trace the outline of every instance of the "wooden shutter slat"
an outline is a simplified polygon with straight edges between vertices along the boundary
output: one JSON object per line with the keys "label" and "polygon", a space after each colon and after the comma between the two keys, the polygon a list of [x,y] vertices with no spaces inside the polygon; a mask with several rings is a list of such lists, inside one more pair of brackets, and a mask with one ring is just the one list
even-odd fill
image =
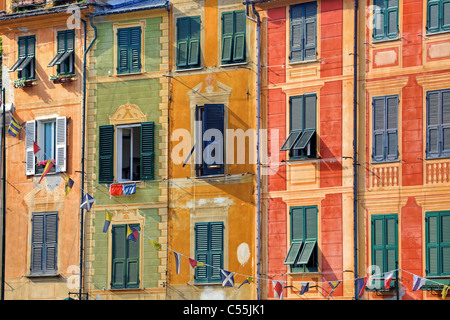
{"label": "wooden shutter slat", "polygon": [[99,129],[99,183],[112,183],[114,179],[113,168],[114,144],[114,125],[107,125],[105,126],[100,126]]}
{"label": "wooden shutter slat", "polygon": [[154,138],[155,134],[154,130],[154,122],[146,122],[141,124],[141,157],[140,162],[141,170],[141,180],[154,180]]}
{"label": "wooden shutter slat", "polygon": [[26,151],[25,149],[26,155],[26,170],[25,174],[28,175],[34,175],[35,173],[35,166],[34,143],[36,135],[36,120],[26,121]]}

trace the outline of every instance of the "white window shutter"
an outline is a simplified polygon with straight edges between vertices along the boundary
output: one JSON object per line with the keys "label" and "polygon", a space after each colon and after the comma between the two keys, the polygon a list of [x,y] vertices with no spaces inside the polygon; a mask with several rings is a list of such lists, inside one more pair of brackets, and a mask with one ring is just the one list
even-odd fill
{"label": "white window shutter", "polygon": [[36,134],[36,120],[26,121],[26,152],[25,150],[26,156],[26,175],[34,175],[35,173],[35,160],[33,144],[35,140]]}
{"label": "white window shutter", "polygon": [[56,120],[56,172],[66,172],[67,161],[66,157],[67,151],[67,143],[66,117],[58,117]]}

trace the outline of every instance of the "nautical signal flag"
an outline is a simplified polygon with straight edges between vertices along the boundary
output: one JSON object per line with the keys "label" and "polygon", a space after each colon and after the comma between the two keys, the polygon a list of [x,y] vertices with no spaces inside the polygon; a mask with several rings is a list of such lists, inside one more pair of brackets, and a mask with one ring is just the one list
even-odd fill
{"label": "nautical signal flag", "polygon": [[332,289],[329,294],[330,296],[338,286],[339,285],[341,281],[331,281],[333,282],[329,282],[329,286],[330,285]]}
{"label": "nautical signal flag", "polygon": [[253,277],[250,276],[248,277],[239,285],[238,289],[242,288],[240,287],[243,286],[245,284],[250,284],[252,281]]}
{"label": "nautical signal flag", "polygon": [[448,291],[450,287],[445,285],[443,285],[443,288],[441,294],[442,295],[442,299],[445,299],[447,295]]}
{"label": "nautical signal flag", "polygon": [[274,296],[279,299],[282,300],[283,300],[283,296],[284,282],[280,281],[278,281],[272,280],[272,283],[274,291]]}
{"label": "nautical signal flag", "polygon": [[52,160],[48,159],[46,165],[45,165],[43,173],[39,181],[39,184],[45,176],[50,170],[54,165],[54,162]]}
{"label": "nautical signal flag", "polygon": [[305,283],[307,284],[302,284],[301,288],[300,295],[304,295],[303,294],[309,291],[309,282]]}
{"label": "nautical signal flag", "polygon": [[197,261],[193,259],[189,258],[189,262],[192,268],[203,266],[205,266],[205,263]]}
{"label": "nautical signal flag", "polygon": [[36,152],[37,154],[41,149],[35,141],[33,141],[33,151],[36,156]]}
{"label": "nautical signal flag", "polygon": [[150,239],[149,240],[149,241],[156,250],[160,250],[161,248],[161,244],[154,240]]}
{"label": "nautical signal flag", "polygon": [[8,129],[8,133],[14,137],[18,134],[21,128],[21,127],[18,121],[12,116],[9,128]]}
{"label": "nautical signal flag", "polygon": [[127,225],[127,240],[133,240],[131,241],[137,242],[138,232],[139,231],[135,229],[129,225]]}
{"label": "nautical signal flag", "polygon": [[389,289],[390,287],[391,282],[393,277],[394,271],[391,271],[387,273],[384,280],[385,289]]}
{"label": "nautical signal flag", "polygon": [[105,216],[105,221],[104,225],[103,232],[106,233],[111,223],[112,219],[112,213],[110,211],[106,211]]}
{"label": "nautical signal flag", "polygon": [[67,196],[71,190],[73,186],[74,182],[67,174],[66,178],[65,187],[65,195]]}
{"label": "nautical signal flag", "polygon": [[90,211],[91,208],[95,201],[94,198],[87,193],[86,192],[83,198],[83,201],[80,206],[81,209],[86,209],[84,210]]}
{"label": "nautical signal flag", "polygon": [[221,272],[222,286],[234,287],[234,281],[233,272],[231,272],[221,269]]}
{"label": "nautical signal flag", "polygon": [[179,274],[180,272],[181,261],[181,257],[180,253],[173,251],[175,257],[176,267],[176,273]]}
{"label": "nautical signal flag", "polygon": [[355,280],[357,284],[358,295],[359,299],[364,293],[365,288],[368,278],[369,277],[365,277],[363,278],[359,278]]}
{"label": "nautical signal flag", "polygon": [[427,279],[416,275],[413,275],[413,286],[412,291],[416,291],[420,289],[425,283]]}

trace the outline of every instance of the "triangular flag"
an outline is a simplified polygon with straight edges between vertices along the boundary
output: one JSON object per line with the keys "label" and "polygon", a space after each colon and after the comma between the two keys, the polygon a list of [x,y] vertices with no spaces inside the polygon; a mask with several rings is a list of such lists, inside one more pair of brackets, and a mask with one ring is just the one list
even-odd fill
{"label": "triangular flag", "polygon": [[365,277],[363,278],[359,278],[355,280],[357,284],[358,295],[359,299],[363,295],[368,278],[369,277]]}
{"label": "triangular flag", "polygon": [[252,281],[253,277],[249,277],[251,276],[247,277],[239,286],[238,289],[245,284],[250,284]]}
{"label": "triangular flag", "polygon": [[231,272],[221,269],[221,272],[222,286],[225,286],[234,287],[234,281],[233,272]]}
{"label": "triangular flag", "polygon": [[128,225],[127,226],[127,240],[131,240],[132,241],[137,242],[138,230],[135,229]]}
{"label": "triangular flag", "polygon": [[65,189],[65,195],[67,196],[71,190],[73,186],[74,182],[67,174],[66,178]]}
{"label": "triangular flag", "polygon": [[301,292],[300,290],[300,295],[303,295],[304,293],[309,291],[309,282],[308,282],[305,284],[302,283]]}
{"label": "triangular flag", "polygon": [[274,291],[274,296],[277,298],[281,300],[283,300],[283,294],[284,282],[280,281],[277,281],[273,280],[272,282]]}
{"label": "triangular flag", "polygon": [[106,233],[112,220],[112,213],[108,211],[106,211],[105,216],[105,221],[104,225],[103,232]]}
{"label": "triangular flag", "polygon": [[20,124],[18,122],[14,117],[15,116],[10,116],[12,117],[11,120],[10,125],[8,129],[8,133],[14,137],[17,135],[21,128]]}
{"label": "triangular flag", "polygon": [[37,155],[35,154],[41,150],[40,148],[34,140],[33,145],[33,150],[35,155]]}
{"label": "triangular flag", "polygon": [[416,275],[413,275],[413,286],[412,291],[416,291],[420,289],[425,283],[427,279],[425,278],[420,277]]}
{"label": "triangular flag", "polygon": [[83,201],[80,206],[80,209],[84,209],[88,211],[90,211],[91,208],[95,201],[94,198],[87,193],[86,193],[83,198]]}
{"label": "triangular flag", "polygon": [[385,289],[389,289],[390,287],[391,282],[393,277],[394,271],[391,271],[387,273],[384,280],[385,288]]}
{"label": "triangular flag", "polygon": [[176,264],[176,273],[178,274],[180,273],[181,259],[181,255],[177,252],[174,251],[175,260]]}
{"label": "triangular flag", "polygon": [[160,250],[161,246],[161,244],[156,241],[155,241],[151,239],[149,239],[149,241],[156,250]]}
{"label": "triangular flag", "polygon": [[331,281],[333,282],[329,282],[329,286],[330,285],[332,289],[329,294],[330,296],[338,286],[339,285],[341,281]]}
{"label": "triangular flag", "polygon": [[197,261],[193,259],[189,258],[189,261],[191,265],[193,268],[202,266],[206,265],[204,263]]}
{"label": "triangular flag", "polygon": [[45,176],[50,170],[54,165],[54,162],[52,160],[48,159],[46,164],[42,175],[39,181],[39,184]]}
{"label": "triangular flag", "polygon": [[442,295],[442,299],[445,299],[447,294],[450,287],[445,285],[443,285]]}

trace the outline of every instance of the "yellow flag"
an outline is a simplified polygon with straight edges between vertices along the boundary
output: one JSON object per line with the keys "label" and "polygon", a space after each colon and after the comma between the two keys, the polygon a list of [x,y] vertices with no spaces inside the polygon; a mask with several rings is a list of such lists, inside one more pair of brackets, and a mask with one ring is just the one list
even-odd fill
{"label": "yellow flag", "polygon": [[152,245],[156,250],[160,250],[161,246],[161,244],[156,241],[155,241],[151,239],[149,239],[149,240]]}
{"label": "yellow flag", "polygon": [[445,285],[443,285],[442,295],[442,299],[445,299],[447,294],[450,287]]}

